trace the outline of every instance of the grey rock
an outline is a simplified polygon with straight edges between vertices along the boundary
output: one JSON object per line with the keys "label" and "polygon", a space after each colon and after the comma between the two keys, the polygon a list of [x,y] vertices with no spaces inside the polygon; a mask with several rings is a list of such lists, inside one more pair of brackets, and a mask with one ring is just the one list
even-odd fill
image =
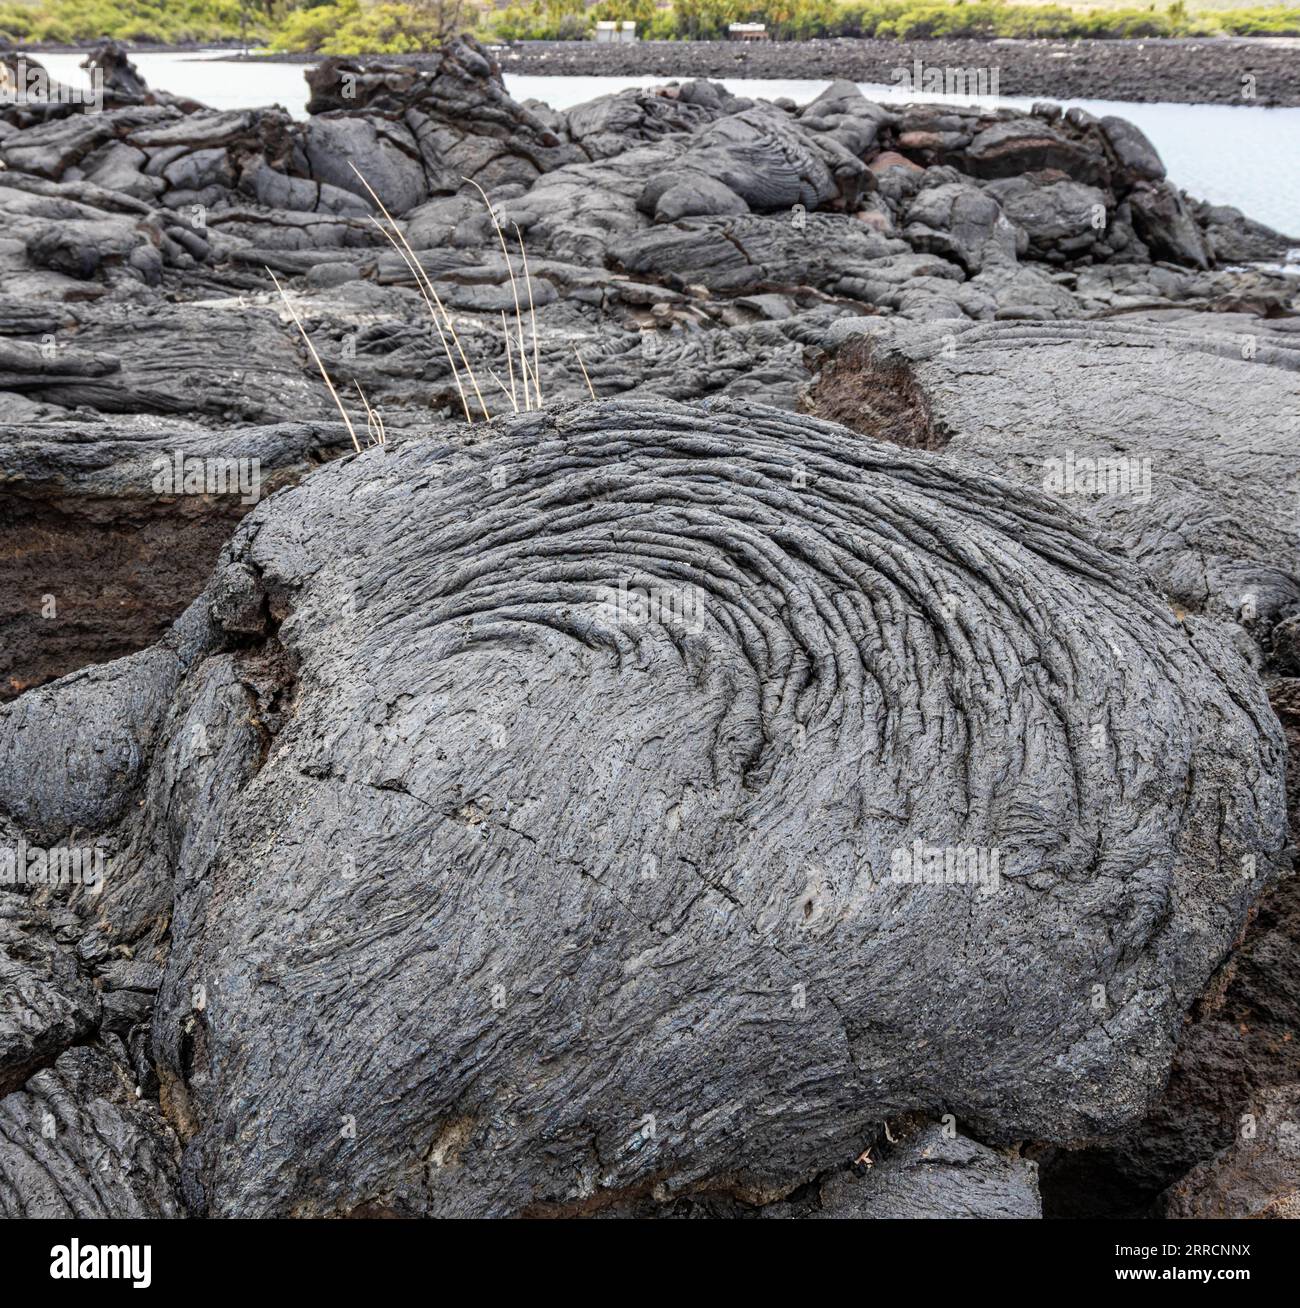
{"label": "grey rock", "polygon": [[[134,127],[126,138],[128,143],[153,155],[157,152],[172,149],[182,152],[236,145],[260,133],[271,135],[289,128],[290,120],[282,111],[281,110],[225,111],[204,110],[183,116],[169,115],[158,117],[138,116],[142,124]],[[131,121],[114,115],[110,122]]]}
{"label": "grey rock", "polygon": [[[320,213],[344,216],[367,216],[374,210],[372,202],[351,190],[306,178],[291,176],[273,168],[260,158],[249,163],[240,177],[240,189],[271,210],[283,210],[300,213]],[[277,220],[273,213],[261,216],[268,227],[274,226]],[[230,223],[229,215],[215,215],[219,222]],[[168,197],[171,207],[182,207],[174,197]],[[321,224],[313,224],[318,230]]]}
{"label": "grey rock", "polygon": [[1235,207],[1194,203],[1192,207],[1198,222],[1203,227],[1209,248],[1217,263],[1243,263],[1283,259],[1289,249],[1300,246],[1300,242],[1246,217]]}
{"label": "grey rock", "polygon": [[162,169],[162,176],[170,189],[201,189],[208,186],[229,187],[234,183],[234,175],[225,148],[213,147],[182,155]]}
{"label": "grey rock", "polygon": [[1036,1219],[1042,1216],[1035,1163],[1012,1154],[996,1151],[962,1136],[949,1136],[941,1126],[932,1125],[888,1149],[888,1155],[859,1177],[850,1172],[838,1173],[820,1185],[818,1217],[840,1219]]}
{"label": "grey rock", "polygon": [[134,256],[151,251],[162,233],[156,220],[105,212],[68,195],[43,194],[5,183],[11,179],[0,180],[0,211],[4,216],[6,236],[23,241],[29,266],[51,270],[78,281],[94,279],[100,274],[122,276],[157,284],[161,269],[152,262],[141,265]]}
{"label": "grey rock", "polygon": [[52,356],[35,346],[2,346],[14,354],[5,385],[20,392],[36,391],[53,402],[69,407],[86,404],[107,413],[206,414],[265,423],[334,416],[334,407],[302,345],[283,329],[273,308],[208,313],[185,305],[152,305],[143,311],[130,307],[109,311],[82,325],[73,348],[56,341]]}
{"label": "grey rock", "polygon": [[156,198],[167,186],[161,178],[146,176],[142,170],[147,158],[145,151],[118,141],[113,141],[100,148],[85,160],[83,168],[87,180],[108,190],[120,192],[146,202]]}
{"label": "grey rock", "polygon": [[[1257,321],[1235,331],[1191,315],[1171,322],[1109,321],[1043,325],[951,323],[938,327],[884,329],[869,356],[855,355],[848,365],[869,390],[871,375],[906,375],[920,391],[928,430],[943,433],[942,446],[965,464],[1041,488],[1058,472],[1062,500],[1112,534],[1144,567],[1181,609],[1240,624],[1266,649],[1273,626],[1300,601],[1293,482],[1300,470],[1300,417],[1291,401],[1300,371],[1300,344],[1291,333],[1270,333]],[[1067,478],[1067,459],[1079,472]]]}
{"label": "grey rock", "polygon": [[328,288],[359,280],[363,272],[362,265],[350,261],[314,263],[307,271],[305,277],[306,285],[311,288]]}
{"label": "grey rock", "polygon": [[867,100],[855,83],[840,80],[835,82],[798,112],[799,122],[805,129],[832,133],[850,153],[860,159],[865,158],[875,145],[882,129],[896,121],[893,115],[884,107]]}
{"label": "grey rock", "polygon": [[97,1030],[100,1018],[100,999],[89,978],[78,966],[75,957],[56,939],[57,913],[35,906],[21,890],[28,872],[28,845],[9,830],[0,830],[0,977],[0,992],[4,997],[0,1009],[0,1096],[22,1087],[31,1076],[72,1045],[82,1043]]}
{"label": "grey rock", "polygon": [[1029,250],[1042,259],[1057,255],[1063,260],[1072,259],[1087,251],[1105,235],[1108,214],[1105,194],[1099,189],[1063,179],[1040,184],[1026,176],[988,183],[986,194],[996,197],[1007,217],[1026,233]]}
{"label": "grey rock", "polygon": [[429,189],[414,136],[403,127],[357,116],[333,115],[313,117],[306,127],[303,148],[314,179],[359,196],[368,211],[373,207],[362,182],[351,165],[356,164],[390,213],[403,214],[428,198]]}
{"label": "grey rock", "polygon": [[966,316],[973,319],[1023,320],[1046,321],[1078,317],[1078,301],[1063,282],[1039,265],[996,260],[987,261],[980,272],[958,291],[956,298]]}
{"label": "grey rock", "polygon": [[701,282],[716,290],[749,291],[762,286],[814,285],[828,289],[874,271],[874,261],[903,253],[908,248],[902,241],[887,239],[843,215],[820,214],[744,215],[726,218],[697,218],[648,229],[610,246],[610,258],[632,274],[652,274],[687,283]]}
{"label": "grey rock", "polygon": [[637,208],[651,215],[656,222],[673,222],[686,217],[748,213],[750,205],[724,183],[704,173],[684,172],[675,168],[650,180],[638,201]]}
{"label": "grey rock", "polygon": [[[74,831],[100,832],[117,823],[125,813],[132,789],[139,784],[178,671],[174,652],[154,647],[102,668],[84,669],[57,683],[57,690],[41,688],[5,708],[0,737],[0,755],[5,765],[0,791],[0,810],[44,847],[66,841]],[[30,727],[38,733],[62,713],[70,727],[59,758],[26,749],[23,733]]]}
{"label": "grey rock", "polygon": [[1080,316],[1134,312],[1149,321],[1184,319],[1209,323],[1219,322],[1219,313],[1206,313],[1210,306],[1231,311],[1228,319],[1242,335],[1254,335],[1260,340],[1283,344],[1287,310],[1300,286],[1297,276],[1265,267],[1244,271],[1227,269],[1207,272],[1164,263],[1110,262],[1080,268],[1068,276]]}
{"label": "grey rock", "polygon": [[657,142],[667,137],[688,134],[720,117],[734,100],[721,86],[699,81],[675,88],[633,89],[601,97],[568,110],[564,117],[568,135],[591,159],[611,158],[629,149]]}
{"label": "grey rock", "polygon": [[571,263],[604,266],[611,242],[649,226],[649,220],[636,206],[649,177],[662,171],[681,155],[681,143],[669,141],[625,151],[615,158],[596,163],[567,165],[541,177],[522,198],[509,202],[510,217],[541,250],[552,257]]}
{"label": "grey rock", "polygon": [[1129,193],[1128,200],[1137,233],[1156,256],[1199,268],[1208,268],[1211,262],[1211,254],[1204,235],[1178,192],[1166,182],[1141,183]]}
{"label": "grey rock", "polygon": [[765,318],[774,319],[789,318],[795,306],[789,297],[772,293],[741,298],[737,303],[742,307],[752,310]]}
{"label": "grey rock", "polygon": [[99,115],[76,115],[26,129],[6,136],[0,144],[0,160],[8,169],[31,173],[52,179],[58,179],[64,171],[86,155],[112,138],[113,126],[107,117]]}
{"label": "grey rock", "polygon": [[1050,125],[1030,117],[1006,119],[989,126],[976,135],[965,152],[965,160],[969,171],[979,178],[1002,178],[1045,169],[1057,169],[1079,183],[1105,185],[1109,177],[1104,159],[1081,143],[1067,137]]}
{"label": "grey rock", "polygon": [[940,254],[959,263],[970,273],[979,273],[987,256],[986,249],[991,243],[1001,255],[1014,261],[1018,243],[1024,244],[1004,215],[997,199],[968,183],[942,182],[923,187],[907,207],[902,235],[916,250]]}
{"label": "grey rock", "polygon": [[125,1053],[120,1047],[112,1054],[92,1047],[68,1051],[51,1067],[34,1075],[23,1089],[0,1098],[0,1216],[7,1218],[175,1218],[183,1215],[177,1187],[177,1140],[151,1103],[137,1100]]}
{"label": "grey rock", "polygon": [[402,122],[414,138],[430,194],[459,192],[467,176],[492,189],[508,183],[531,184],[539,175],[585,155],[544,120],[510,97],[489,52],[470,38],[457,37],[447,43],[427,66],[328,58],[306,72],[312,95],[307,108],[311,114],[379,115]]}
{"label": "grey rock", "polygon": [[[818,148],[819,141],[800,131],[788,116],[771,106],[756,106],[717,120],[696,134],[681,161],[682,166],[715,179],[744,200],[756,212],[788,210],[799,204],[808,210],[818,209],[842,193],[844,186]],[[856,200],[857,188],[853,188],[849,197]],[[866,172],[858,163],[857,174]]]}
{"label": "grey rock", "polygon": [[[132,823],[132,847],[174,850],[174,919],[154,1038],[166,1103],[197,1131],[186,1151],[187,1193],[210,1214],[542,1211],[628,1194],[653,1176],[671,1195],[737,1174],[750,1194],[788,1187],[844,1158],[872,1121],[942,1101],[996,1139],[1076,1138],[1134,1121],[1162,1082],[1179,1020],[1240,926],[1255,888],[1219,875],[1223,861],[1256,850],[1266,883],[1284,846],[1279,733],[1248,670],[1206,623],[1176,621],[1139,575],[1046,497],[926,456],[866,444],[842,429],[733,401],[700,408],[655,401],[586,405],[510,420],[470,445],[413,442],[333,465],[258,509],[239,532],[196,616],[230,588],[254,586],[279,617],[284,715],[265,742],[233,687],[246,682],[210,624],[178,693],[143,794],[167,795],[200,711],[211,743],[194,801],[146,799]],[[916,840],[1006,850],[1005,877],[997,894],[895,883],[890,852]],[[600,607],[617,581],[707,587],[699,631],[621,624]],[[1022,687],[1004,717],[979,714],[990,665]],[[1100,702],[1109,707],[1109,753],[1081,742]],[[1121,788],[1142,767],[1141,823]],[[978,572],[944,543],[956,524]],[[1008,774],[1008,742],[1039,742]],[[881,703],[868,714],[854,706],[878,679]],[[943,727],[954,696],[973,707]],[[526,778],[544,757],[546,791]]]}
{"label": "grey rock", "polygon": [[1133,181],[1159,181],[1165,178],[1166,170],[1156,150],[1141,130],[1128,120],[1114,116],[1105,116],[1100,121],[1100,127],[1110,147],[1128,178]]}

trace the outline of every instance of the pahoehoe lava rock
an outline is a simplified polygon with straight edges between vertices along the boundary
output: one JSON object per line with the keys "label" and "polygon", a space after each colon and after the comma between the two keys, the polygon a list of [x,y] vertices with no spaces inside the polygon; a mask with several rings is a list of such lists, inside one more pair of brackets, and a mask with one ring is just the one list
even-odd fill
{"label": "pahoehoe lava rock", "polygon": [[[1285,857],[1281,734],[1257,681],[1210,624],[1177,618],[1138,572],[1048,497],[929,455],[869,443],[840,427],[763,408],[622,400],[521,416],[453,442],[410,441],[331,464],[253,511],[166,647],[116,663],[93,687],[103,711],[130,705],[140,741],[117,780],[116,870],[102,896],[98,948],[146,940],[172,914],[153,1037],[164,1112],[186,1142],[181,1184],[188,1208],[213,1215],[574,1212],[707,1188],[761,1204],[854,1157],[881,1121],[904,1111],[950,1111],[986,1143],[1094,1138],[1139,1119],[1164,1078],[1182,1017]],[[74,676],[0,709],[0,752],[24,734],[27,823],[92,825],[105,796],[59,791]],[[897,851],[915,843],[998,853],[1000,884],[914,884],[891,877]],[[647,614],[619,595],[657,599]]]}
{"label": "pahoehoe lava rock", "polygon": [[177,1192],[177,1142],[159,1115],[156,1103],[138,1100],[133,1076],[123,1067],[127,1057],[118,1042],[118,1061],[97,1047],[68,1049],[53,1065],[32,1075],[23,1089],[0,1099],[0,1218],[175,1218],[183,1215]]}
{"label": "pahoehoe lava rock", "polygon": [[[1206,1209],[1234,1196],[1255,1152],[1227,1152],[1240,1113],[1293,1083],[1295,880],[1282,882],[1281,747],[1253,663],[1297,751],[1300,589],[1293,564],[1297,275],[1275,265],[1292,241],[1235,211],[1183,195],[1140,130],[1048,103],[1022,110],[873,102],[842,81],[805,106],[749,100],[708,81],[626,91],[562,112],[510,97],[492,50],[458,39],[434,56],[321,63],[306,123],[274,108],[218,112],[146,87],[119,46],[102,49],[106,111],[0,94],[0,536],[0,700],[0,846],[102,845],[109,869],[102,893],[0,882],[0,1211],[31,1214],[550,1213],[675,1216],[1037,1212],[1035,1158],[1049,1215],[1093,1194]],[[355,159],[416,250],[480,379],[511,376],[500,324],[515,295],[483,198],[526,250],[548,413],[465,430],[456,381],[410,267],[382,239]],[[1041,493],[1047,454],[1152,459],[1150,498]],[[889,874],[914,843],[984,866],[982,886],[909,884]],[[296,318],[343,396],[381,410],[390,444],[357,458]],[[806,403],[857,433],[778,413]]]}
{"label": "pahoehoe lava rock", "polygon": [[839,324],[830,333],[847,345],[814,389],[812,404],[826,417],[841,417],[868,434],[944,450],[969,466],[1053,490],[1119,541],[1178,606],[1242,625],[1285,672],[1286,625],[1300,616],[1300,336],[1285,317],[1276,323],[1239,314],[1180,314],[1174,310],[1140,320],[1035,323]]}
{"label": "pahoehoe lava rock", "polygon": [[836,1218],[981,1218],[1024,1219],[1041,1217],[1036,1164],[1011,1154],[1001,1154],[964,1137],[947,1135],[941,1126],[930,1125],[904,1141],[881,1163],[858,1178],[847,1172],[838,1173],[819,1186],[817,1216]]}

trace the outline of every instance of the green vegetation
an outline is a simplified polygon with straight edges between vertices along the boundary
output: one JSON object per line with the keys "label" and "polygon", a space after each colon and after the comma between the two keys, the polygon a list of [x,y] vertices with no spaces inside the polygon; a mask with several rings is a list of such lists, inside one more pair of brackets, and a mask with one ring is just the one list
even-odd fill
{"label": "green vegetation", "polygon": [[1158,6],[1127,7],[1124,0],[1098,0],[1094,6],[1075,8],[1057,4],[1018,4],[997,0],[675,0],[661,8],[652,0],[603,0],[588,6],[581,0],[532,0],[496,9],[477,0],[231,0],[0,0],[0,36],[22,43],[80,44],[106,35],[141,44],[173,44],[241,39],[269,44],[274,50],[331,53],[406,53],[429,48],[451,30],[473,30],[490,39],[583,40],[597,19],[634,20],[643,39],[704,39],[724,37],[729,22],[762,21],[776,40],[831,36],[895,38],[962,37],[1136,38],[1199,35],[1300,35],[1300,8],[1292,6],[1221,8],[1229,0],[1208,0],[1192,9],[1182,0]]}
{"label": "green vegetation", "polygon": [[333,54],[370,53],[410,53],[430,49],[456,30],[478,27],[478,10],[466,12],[461,4],[431,4],[363,3],[359,0],[343,0],[336,4],[320,4],[290,12],[270,37],[270,47],[277,51]]}
{"label": "green vegetation", "polygon": [[41,0],[35,4],[0,0],[0,34],[16,42],[68,44],[90,41],[106,35],[141,44],[162,44],[216,41],[241,35],[241,14],[251,37],[268,30],[273,20],[261,5],[241,4],[241,0]]}

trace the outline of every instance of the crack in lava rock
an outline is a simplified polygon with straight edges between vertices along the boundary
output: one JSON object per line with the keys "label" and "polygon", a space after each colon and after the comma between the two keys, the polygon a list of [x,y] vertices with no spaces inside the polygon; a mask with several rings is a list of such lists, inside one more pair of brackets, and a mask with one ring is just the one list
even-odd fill
{"label": "crack in lava rock", "polygon": [[[242,525],[185,630],[209,613],[207,651],[185,676],[219,688],[233,638],[220,629],[232,592],[260,588],[296,671],[291,705],[271,727],[247,721],[247,696],[179,694],[154,765],[171,768],[201,709],[213,747],[189,775],[203,811],[148,804],[135,813],[137,846],[175,850],[173,937],[154,1029],[167,1100],[192,1134],[182,1167],[188,1203],[212,1214],[336,1213],[508,1214],[610,1196],[712,1189],[768,1200],[854,1153],[870,1125],[905,1110],[952,1111],[988,1140],[1095,1138],[1139,1119],[1166,1076],[1180,1022],[1284,858],[1283,743],[1258,681],[1210,624],[1177,618],[1137,570],[1047,496],[923,453],[869,443],[836,425],[743,404],[622,401],[569,406],[500,422],[451,444],[409,440],[330,465],[258,507]],[[999,874],[981,886],[898,880],[899,853],[921,847],[974,852]]]}

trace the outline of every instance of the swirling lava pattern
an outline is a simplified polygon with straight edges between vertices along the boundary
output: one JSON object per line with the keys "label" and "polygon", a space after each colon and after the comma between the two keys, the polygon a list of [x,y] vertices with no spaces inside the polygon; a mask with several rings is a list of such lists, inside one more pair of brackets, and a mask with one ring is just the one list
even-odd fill
{"label": "swirling lava pattern", "polygon": [[[211,848],[185,863],[160,1029],[197,1124],[185,1166],[211,1212],[511,1213],[586,1207],[707,1186],[762,1200],[852,1156],[883,1117],[908,1110],[947,1111],[992,1139],[1066,1140],[1113,1130],[1139,1115],[1167,1069],[1178,1024],[1282,858],[1281,736],[1252,673],[1210,627],[1176,617],[1130,564],[1044,495],[778,410],[631,401],[575,406],[470,431],[461,446],[409,441],[325,468],[245,523],[210,593],[254,586],[281,621],[278,637],[299,665],[293,710],[254,775],[230,793]],[[938,885],[903,876],[915,850],[957,850],[985,879]],[[198,978],[208,985],[201,1054],[180,1035]]]}

